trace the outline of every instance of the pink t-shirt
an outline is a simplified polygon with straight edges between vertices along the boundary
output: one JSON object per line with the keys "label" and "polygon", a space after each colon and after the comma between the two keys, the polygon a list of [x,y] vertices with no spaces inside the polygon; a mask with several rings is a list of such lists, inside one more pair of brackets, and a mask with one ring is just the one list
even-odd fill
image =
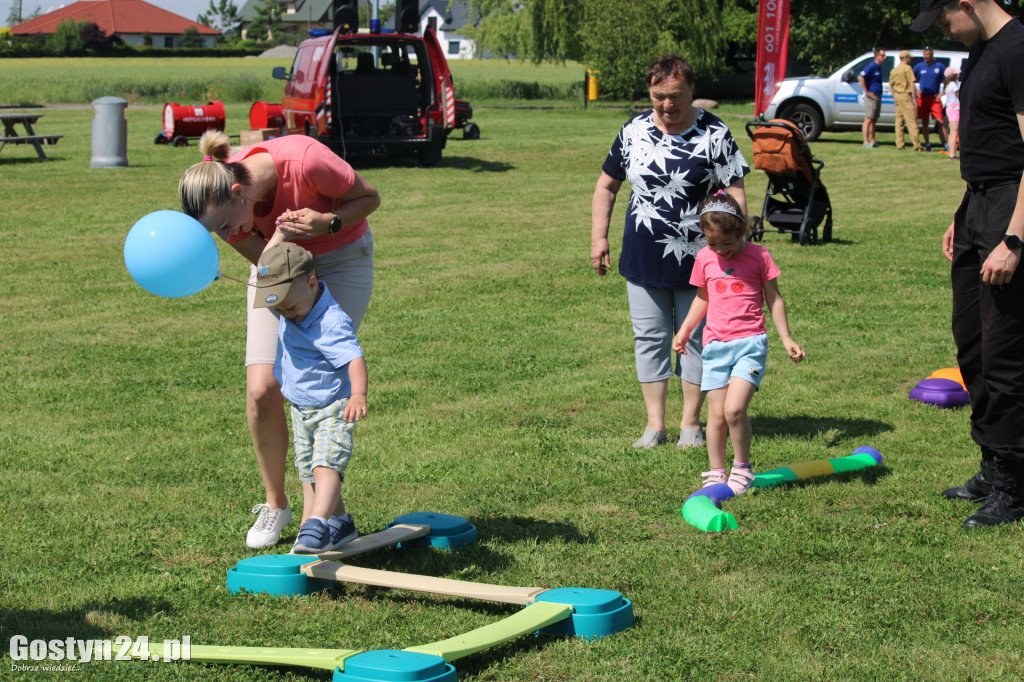
{"label": "pink t-shirt", "polygon": [[723,258],[707,247],[702,248],[697,254],[690,280],[690,284],[707,289],[709,303],[703,339],[705,345],[715,340],[728,341],[766,333],[766,320],[764,312],[764,283],[779,276],[781,272],[764,246],[748,243],[743,252],[730,259]]}
{"label": "pink t-shirt", "polygon": [[[265,152],[271,155],[277,171],[277,186],[272,208],[263,215],[254,215],[254,230],[268,240],[275,232],[275,220],[283,211],[307,208],[324,213],[336,211],[344,203],[340,198],[355,184],[355,172],[349,164],[316,139],[303,135],[288,135],[246,147],[228,159],[232,162],[238,162],[252,155]],[[304,248],[314,254],[325,253],[355,241],[367,231],[368,221],[364,219],[357,223],[343,226],[339,233],[323,235],[299,242]],[[246,238],[249,234],[242,233],[227,241],[236,243]]]}

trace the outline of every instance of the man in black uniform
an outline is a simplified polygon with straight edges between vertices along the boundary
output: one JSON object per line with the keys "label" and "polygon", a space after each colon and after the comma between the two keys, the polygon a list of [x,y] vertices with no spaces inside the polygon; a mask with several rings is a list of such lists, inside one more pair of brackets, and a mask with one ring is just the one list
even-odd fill
{"label": "man in black uniform", "polygon": [[952,261],[953,316],[952,325],[959,365],[971,399],[972,438],[981,448],[981,471],[961,486],[945,490],[945,497],[983,502],[981,508],[963,522],[966,528],[1018,522],[1024,519],[1024,267],[1020,267],[1024,229],[1024,76],[1024,26],[1004,11],[1001,0],[920,0],[921,11],[910,28],[923,32],[935,22],[945,33],[970,47],[970,55],[961,77],[961,173],[968,186],[952,223],[943,237],[944,254]]}

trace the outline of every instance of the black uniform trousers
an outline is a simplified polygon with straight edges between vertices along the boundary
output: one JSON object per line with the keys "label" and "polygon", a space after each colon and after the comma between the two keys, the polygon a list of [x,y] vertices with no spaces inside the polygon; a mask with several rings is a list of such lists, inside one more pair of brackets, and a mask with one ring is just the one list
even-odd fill
{"label": "black uniform trousers", "polygon": [[1009,285],[991,286],[983,283],[980,272],[985,259],[1002,240],[1017,201],[1018,183],[1006,183],[969,188],[956,214],[952,271],[953,308],[952,327],[959,366],[970,395],[972,438],[982,448],[983,459],[992,458],[998,466],[997,486],[1017,496],[1024,496],[1024,265],[1019,267]]}

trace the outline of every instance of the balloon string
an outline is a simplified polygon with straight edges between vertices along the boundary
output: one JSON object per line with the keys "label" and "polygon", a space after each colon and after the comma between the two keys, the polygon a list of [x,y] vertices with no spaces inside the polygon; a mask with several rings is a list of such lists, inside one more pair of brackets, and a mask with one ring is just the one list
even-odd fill
{"label": "balloon string", "polygon": [[247,286],[254,286],[250,284],[250,283],[227,275],[222,272],[217,272],[217,279],[221,278],[221,277],[232,280]]}

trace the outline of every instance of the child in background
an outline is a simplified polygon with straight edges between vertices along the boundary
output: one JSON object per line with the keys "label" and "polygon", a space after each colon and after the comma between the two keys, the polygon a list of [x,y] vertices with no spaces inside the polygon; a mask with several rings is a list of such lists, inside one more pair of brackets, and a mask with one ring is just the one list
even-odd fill
{"label": "child in background", "polygon": [[[747,492],[754,478],[750,458],[752,434],[748,408],[765,372],[767,352],[766,322],[763,308],[766,301],[785,349],[794,362],[801,362],[806,354],[790,336],[785,304],[776,281],[780,272],[766,248],[746,242],[747,223],[737,202],[722,191],[704,201],[700,215],[700,227],[708,244],[698,252],[690,282],[698,288],[697,296],[673,341],[673,349],[684,354],[689,337],[702,318],[707,317],[704,335],[702,390],[707,392],[708,418],[706,433],[710,470],[702,473],[705,486],[727,483],[736,496]],[[732,440],[734,461],[727,480],[725,466],[727,436]]]}
{"label": "child in background", "polygon": [[954,67],[950,66],[945,71],[945,93],[946,99],[945,103],[947,120],[949,125],[948,144],[948,155],[951,160],[957,159],[958,133],[960,116],[959,85],[959,71]]}
{"label": "child in background", "polygon": [[367,369],[351,320],[316,276],[313,255],[296,244],[283,242],[283,234],[279,229],[269,241],[258,262],[255,307],[271,308],[280,314],[277,354],[273,370],[285,398],[290,401],[296,465],[303,487],[303,522],[292,550],[296,554],[316,554],[336,549],[358,536],[352,517],[345,510],[340,487],[351,455],[355,422],[366,415]]}

